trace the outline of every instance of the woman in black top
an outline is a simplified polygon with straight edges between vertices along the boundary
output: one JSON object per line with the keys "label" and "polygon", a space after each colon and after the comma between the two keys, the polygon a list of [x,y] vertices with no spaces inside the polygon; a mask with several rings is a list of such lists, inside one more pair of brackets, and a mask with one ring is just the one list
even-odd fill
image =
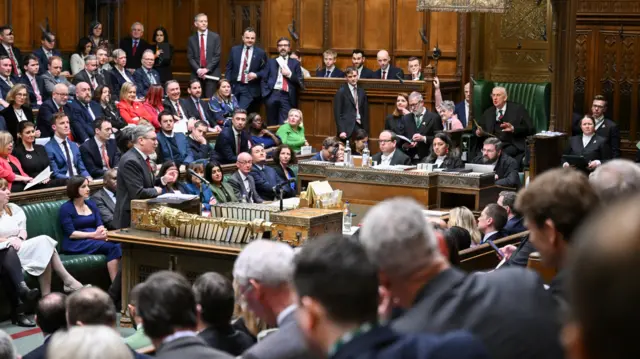
{"label": "woman in black top", "polygon": [[95,91],[94,90],[93,100],[100,104],[104,114],[105,118],[110,121],[113,127],[119,130],[126,127],[127,123],[123,120],[118,110],[115,105],[111,100],[111,91],[109,87],[101,85],[97,87]]}
{"label": "woman in black top", "polygon": [[[278,177],[278,183],[286,182],[297,177],[290,166],[297,163],[297,159],[294,151],[286,144],[280,144],[274,152],[273,158],[276,165],[274,168]],[[291,191],[284,191],[284,197],[294,197],[297,193],[296,182],[289,184]]]}
{"label": "woman in black top", "polygon": [[[16,144],[12,154],[19,160],[24,172],[31,177],[34,178],[46,168],[50,166],[49,158],[44,146],[35,143],[35,123],[28,121],[22,122],[18,125],[19,136],[19,140]],[[29,189],[38,189],[62,186],[66,186],[67,179],[49,179]],[[27,184],[22,182],[15,182],[12,186],[12,190],[17,192]],[[21,188],[14,188],[19,185]]]}
{"label": "woman in black top", "polygon": [[155,50],[155,58],[156,56],[154,67],[158,72],[160,77],[161,83],[165,83],[168,81],[173,79],[171,66],[172,56],[174,51],[173,47],[169,42],[167,31],[164,27],[159,27],[154,30]]}
{"label": "woman in black top", "polygon": [[402,126],[400,126],[403,116],[410,113],[408,110],[408,101],[409,95],[406,93],[398,93],[396,103],[396,108],[392,114],[387,115],[385,122],[385,129],[393,132],[397,134],[403,132]]}
{"label": "woman in black top", "polygon": [[451,140],[446,133],[440,132],[435,135],[432,146],[432,150],[429,156],[422,161],[424,163],[434,163],[436,168],[443,169],[449,169],[464,168],[464,164],[453,152],[453,145]]}
{"label": "woman in black top", "polygon": [[12,136],[15,142],[17,139],[18,124],[25,121],[33,122],[33,112],[29,103],[29,97],[27,89],[24,84],[15,84],[8,93],[6,99],[6,101],[11,105],[1,111],[0,112],[0,116],[4,117],[8,131]]}

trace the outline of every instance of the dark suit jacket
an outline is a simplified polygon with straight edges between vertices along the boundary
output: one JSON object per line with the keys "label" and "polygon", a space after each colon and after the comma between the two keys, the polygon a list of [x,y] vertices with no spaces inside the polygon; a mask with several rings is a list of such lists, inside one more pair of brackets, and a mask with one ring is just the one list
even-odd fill
{"label": "dark suit jacket", "polygon": [[[52,137],[54,133],[51,120],[54,113],[59,112],[52,98],[44,101],[39,110],[37,118],[37,129],[41,131],[41,138]],[[87,137],[86,132],[83,127],[73,126],[73,120],[70,118],[72,134],[78,142],[82,136]],[[71,106],[68,102],[62,107],[64,112],[69,116],[74,115]]]}
{"label": "dark suit jacket", "polygon": [[495,242],[495,241],[504,237],[505,237],[505,234],[501,231],[499,231],[495,233],[489,236],[489,237],[485,239],[484,236],[481,238],[481,243],[479,244],[484,244],[489,242],[490,241]]}
{"label": "dark suit jacket", "polygon": [[516,216],[508,220],[505,226],[502,230],[507,236],[526,231],[527,229],[524,224],[524,219],[525,218]]}
{"label": "dark suit jacket", "polygon": [[457,269],[451,268],[442,272],[426,284],[418,294],[413,307],[392,323],[392,327],[402,333],[413,333],[422,332],[439,334],[461,329],[469,331],[482,341],[493,359],[562,359],[564,355],[559,338],[561,326],[555,311],[555,303],[543,286],[543,282],[537,274],[522,268],[509,268],[489,273],[467,274]]}
{"label": "dark suit jacket", "polygon": [[[42,47],[37,48],[39,49],[34,50],[32,54],[36,56],[38,58],[39,66],[39,70],[38,75],[42,75],[48,71],[48,59]],[[54,49],[50,52],[52,52],[53,56],[63,57],[61,53],[58,49]]]}
{"label": "dark suit jacket", "polygon": [[[237,159],[236,147],[234,133],[232,127],[224,127],[216,139],[215,150],[219,156],[218,157],[221,164],[235,163]],[[246,131],[241,131],[241,137],[240,152],[249,152],[248,143],[250,136]]]}
{"label": "dark suit jacket", "polygon": [[[76,85],[81,82],[83,82],[87,83],[91,87],[92,91],[96,89],[92,85],[89,73],[85,70],[82,70],[74,76],[73,84]],[[108,83],[104,76],[96,71],[95,76],[94,74],[98,86],[108,86]]]}
{"label": "dark suit jacket", "polygon": [[[404,73],[402,69],[389,65],[387,69],[387,80],[398,80],[398,78],[400,78],[404,79]],[[383,70],[379,69],[374,72],[374,78],[377,79],[382,79],[382,71]]]}
{"label": "dark suit jacket", "polygon": [[[209,70],[208,75],[219,77],[221,76],[221,72],[219,64],[221,55],[221,41],[219,36],[217,33],[207,30],[206,42],[206,68]],[[187,56],[188,62],[191,68],[191,78],[197,77],[196,71],[201,68],[200,63],[200,35],[197,31],[195,34],[189,37],[188,41]]]}
{"label": "dark suit jacket", "polygon": [[[93,126],[93,120],[84,104],[82,104],[78,101],[73,101],[70,106],[72,112],[70,119],[75,141],[81,144],[88,139],[92,137],[95,133]],[[91,102],[90,105],[96,118],[102,115],[102,110],[100,106],[91,106]]]}
{"label": "dark suit jacket", "polygon": [[[12,105],[0,111],[0,116],[4,117],[7,126],[7,130],[13,137],[15,143],[17,143],[17,131],[19,122]],[[30,107],[26,106],[22,106],[23,111],[25,115],[26,121],[34,122],[33,115],[33,111]]]}
{"label": "dark suit jacket", "polygon": [[147,49],[153,49],[151,45],[143,39],[141,38],[138,44],[135,55],[132,54],[133,40],[131,37],[127,37],[120,40],[119,48],[125,51],[127,55],[127,60],[125,68],[130,69],[137,69],[141,67],[141,60],[143,52]]}
{"label": "dark suit jacket", "polygon": [[113,221],[115,209],[115,203],[103,188],[94,193],[91,198],[96,204],[100,212],[100,213],[104,226],[109,230],[117,229],[113,225]]}
{"label": "dark suit jacket", "polygon": [[[499,158],[495,166],[494,171],[498,176],[498,180],[496,180],[495,184],[501,186],[514,188],[519,189],[521,185],[518,169],[519,167],[516,161],[505,153],[502,153]],[[479,164],[483,164],[482,159],[482,154],[472,160],[472,163]]]}
{"label": "dark suit jacket", "polygon": [[271,334],[247,350],[243,355],[243,359],[278,359],[282,358],[297,359],[308,359],[313,357],[306,347],[304,339],[295,319],[295,313],[291,313],[284,317],[278,331]]}
{"label": "dark suit jacket", "polygon": [[[345,73],[338,68],[334,67],[333,71],[331,71],[329,78],[345,78]],[[319,77],[322,78],[326,77],[326,73],[327,69],[326,67],[317,72],[315,77]]]}
{"label": "dark suit jacket", "polygon": [[[67,160],[66,155],[62,150],[55,139],[53,137],[45,146],[49,158],[52,177],[56,179],[64,179],[69,178],[69,170],[67,166]],[[85,177],[91,176],[90,175],[83,162],[82,157],[77,144],[72,141],[67,141],[70,151],[72,155],[75,168],[77,172],[76,174]]]}
{"label": "dark suit jacket", "polygon": [[[447,155],[442,163],[435,168],[444,169],[451,169],[464,168],[464,164],[462,160],[455,156],[451,155]],[[421,162],[428,163],[435,163],[437,159],[437,155],[436,157],[431,155],[427,157]]]}
{"label": "dark suit jacket", "polygon": [[[407,149],[406,152],[409,157],[413,160],[414,156],[417,154],[420,160],[427,156],[428,156],[431,151],[431,144],[436,131],[442,131],[443,127],[441,119],[438,115],[425,109],[425,111],[419,128],[416,128],[416,124],[415,115],[412,113],[405,115],[402,120],[402,124],[398,124],[397,128],[403,130],[400,134],[412,140],[412,136],[417,133],[427,137],[427,143],[421,142],[417,143],[416,147]],[[406,142],[399,140],[400,143],[404,144]]]}
{"label": "dark suit jacket", "polygon": [[[274,168],[266,165],[265,164],[261,170],[256,164],[253,164],[250,174],[251,177],[253,177],[256,189],[261,198],[265,200],[273,200],[277,197],[274,192],[274,187],[275,187],[282,182],[279,178],[277,173]],[[283,198],[293,197],[292,190],[290,186],[283,186]]]}
{"label": "dark suit jacket", "polygon": [[[106,171],[103,169],[101,152],[94,138],[91,138],[84,142],[80,147],[80,152],[84,163],[88,171],[94,179],[102,178]],[[109,159],[109,164],[110,168],[117,167],[120,159],[120,153],[117,147],[114,139],[109,139],[106,143],[107,151],[107,155]]]}
{"label": "dark suit jacket", "polygon": [[464,128],[468,127],[467,126],[467,121],[468,115],[466,111],[465,101],[463,100],[455,105],[454,113],[456,114],[458,118],[461,122]]}
{"label": "dark suit jacket", "polygon": [[246,350],[255,344],[255,340],[247,334],[230,326],[229,328],[223,329],[217,329],[210,327],[201,331],[198,336],[206,342],[209,347],[216,349],[235,356],[239,356]]}
{"label": "dark suit jacket", "polygon": [[[289,91],[288,93],[290,102],[292,107],[297,107],[297,94],[304,86],[300,62],[294,59],[288,58],[287,64],[291,72],[291,77],[287,79],[289,86]],[[261,93],[264,98],[268,97],[272,92],[277,80],[280,67],[276,59],[269,59],[266,65],[258,76],[262,78],[261,86]]]}
{"label": "dark suit jacket", "polygon": [[240,200],[241,200],[244,194],[247,199],[249,203],[251,198],[254,203],[261,203],[264,201],[257,192],[254,180],[252,176],[250,175],[247,176],[249,182],[250,188],[250,193],[247,193],[242,179],[238,170],[232,174],[232,175],[228,182],[231,187],[233,188],[235,196]]}
{"label": "dark suit jacket", "polygon": [[369,79],[380,78],[380,76],[376,77],[374,71],[363,66],[359,78],[365,79]]}
{"label": "dark suit jacket", "polygon": [[[27,75],[23,74],[24,75],[19,78],[19,82],[25,85],[27,88],[31,105],[31,107],[36,106],[37,109],[37,98],[35,92],[31,83]],[[43,102],[46,98],[45,93],[45,89],[43,77],[37,76],[35,78],[36,84]]]}
{"label": "dark suit jacket", "polygon": [[169,139],[162,130],[157,133],[158,143],[158,147],[156,152],[158,153],[158,163],[162,163],[170,160],[175,162],[178,167],[182,164],[187,164],[192,162],[193,158],[188,159],[189,155],[189,149],[186,135],[182,133],[178,133],[174,132],[173,136],[175,140],[178,150],[174,152],[170,148]]}
{"label": "dark suit jacket", "polygon": [[[12,47],[12,51],[14,55],[17,65],[21,72],[22,73],[24,72],[23,63],[22,64],[23,58],[23,56],[21,52],[17,47],[13,46]],[[5,56],[10,57],[4,46],[0,46],[0,56]]]}
{"label": "dark suit jacket", "polygon": [[211,127],[215,127],[217,124],[215,118],[215,116],[206,102],[201,99],[197,100],[205,117],[203,119],[201,114],[196,107],[196,105],[193,98],[189,96],[189,97],[182,99],[181,104],[186,113],[188,118],[193,117],[199,120],[206,122]]}
{"label": "dark suit jacket", "polygon": [[[6,100],[8,94],[12,87],[6,82],[4,78],[0,78],[0,89],[2,93],[2,98]],[[10,79],[13,85],[15,85],[19,83],[19,78],[17,77],[12,73],[10,76]],[[0,47],[2,47],[1,44]]]}
{"label": "dark suit jacket", "polygon": [[217,155],[213,148],[207,143],[205,144],[200,143],[194,140],[189,136],[187,139],[187,158],[185,159],[185,163],[190,163],[196,161],[205,161],[207,162],[212,161],[217,162]]}
{"label": "dark suit jacket", "polygon": [[[145,97],[151,85],[151,83],[144,69],[140,67],[134,72],[132,80],[136,83],[136,93],[137,97]],[[162,85],[158,72],[154,68],[149,70],[155,79],[157,85]]]}
{"label": "dark suit jacket", "polygon": [[135,147],[133,147],[121,157],[118,168],[116,198],[116,206],[113,225],[117,229],[129,227],[130,223],[131,215],[130,203],[132,199],[141,199],[154,198],[158,196],[155,186],[160,184],[160,179],[156,180],[155,176],[148,167],[143,157]]}
{"label": "dark suit jacket", "polygon": [[506,105],[507,109],[503,116],[502,122],[511,124],[515,127],[512,133],[503,131],[497,124],[496,119],[496,109],[493,105],[485,111],[482,117],[482,122],[478,124],[483,126],[484,131],[495,135],[500,139],[504,146],[511,145],[515,146],[519,152],[525,152],[525,141],[527,136],[534,134],[534,129],[528,113],[524,106],[518,103],[507,101]]}
{"label": "dark suit jacket", "polygon": [[528,234],[519,244],[515,252],[511,256],[507,262],[505,262],[501,268],[504,268],[512,266],[527,267],[529,256],[532,253],[536,251],[534,247],[529,240]]}
{"label": "dark suit jacket", "polygon": [[426,334],[399,334],[387,326],[378,326],[363,334],[357,336],[339,348],[332,359],[394,359],[399,358],[444,359],[452,358],[465,359],[489,359],[488,354],[482,343],[468,332],[458,331],[441,336]]}
{"label": "dark suit jacket", "polygon": [[[615,122],[607,118],[604,118],[604,123],[596,131],[596,135],[603,137],[607,140],[607,143],[611,149],[612,158],[621,158],[620,145],[621,138],[619,128]],[[572,120],[572,129],[573,135],[581,135],[582,131],[580,127],[580,123],[583,117],[582,115],[574,113]]]}
{"label": "dark suit jacket", "polygon": [[[235,94],[237,90],[238,80],[237,82],[238,75],[242,68],[244,61],[243,57],[244,45],[237,45],[231,48],[231,53],[225,69],[225,77],[230,80]],[[264,50],[253,45],[253,51],[248,71],[258,74],[262,72],[267,63],[268,58]],[[247,83],[249,91],[254,98],[260,97],[261,93],[261,78],[259,77]]]}
{"label": "dark suit jacket", "polygon": [[232,359],[232,356],[208,346],[203,339],[196,336],[185,336],[160,345],[156,350],[154,358],[159,359],[174,359],[178,358],[201,359]]}
{"label": "dark suit jacket", "polygon": [[34,349],[30,352],[21,358],[25,359],[46,359],[46,353],[49,342],[50,338],[51,339],[51,335],[44,340],[43,344]]}
{"label": "dark suit jacket", "polygon": [[[167,111],[171,112],[172,115],[177,116],[178,116],[178,113],[172,102],[169,98],[166,98],[163,102],[164,109]],[[178,99],[178,101],[182,110],[187,118],[194,117],[195,117],[194,114],[189,112],[186,107],[187,100],[183,98]]]}
{"label": "dark suit jacket", "polygon": [[[108,71],[105,77],[110,77],[110,82],[109,80],[111,90],[113,95],[112,94],[112,98],[119,98],[119,95],[122,85],[127,82],[117,69],[114,67],[112,70]],[[133,74],[127,73],[128,78],[132,81],[134,81]],[[126,67],[125,70],[126,72]]]}
{"label": "dark suit jacket", "polygon": [[[348,84],[343,84],[334,97],[334,118],[336,122],[337,132],[338,135],[343,132],[347,133],[347,138],[350,138],[356,127],[356,118],[357,114],[354,96]],[[368,101],[366,93],[362,86],[357,86],[358,100],[358,107],[361,119],[361,126],[369,133],[369,124]]]}
{"label": "dark suit jacket", "polygon": [[611,151],[607,142],[606,138],[596,135],[592,137],[586,147],[583,146],[582,135],[572,136],[566,149],[565,150],[564,154],[569,155],[583,156],[586,160],[588,162],[595,160],[599,160],[603,162],[611,158]]}
{"label": "dark suit jacket", "polygon": [[[278,177],[278,181],[279,183],[287,181],[287,177],[282,166],[277,164],[273,169],[275,170]],[[287,165],[286,170],[289,176],[289,178],[294,179],[296,178],[296,175],[294,171],[288,166]],[[297,188],[295,182],[293,188],[291,191],[292,197],[296,195],[297,193]],[[287,193],[287,192],[283,193],[286,197]]]}
{"label": "dark suit jacket", "polygon": [[[396,149],[393,154],[390,164],[393,165],[411,165],[411,158],[408,157],[405,153],[398,149]],[[373,155],[372,160],[377,163],[381,165],[382,152],[380,152]]]}

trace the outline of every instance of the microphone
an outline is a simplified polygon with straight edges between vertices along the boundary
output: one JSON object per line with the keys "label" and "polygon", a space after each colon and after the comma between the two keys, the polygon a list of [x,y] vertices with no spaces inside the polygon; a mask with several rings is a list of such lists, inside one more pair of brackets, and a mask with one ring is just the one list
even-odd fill
{"label": "microphone", "polygon": [[290,184],[291,183],[295,183],[296,181],[296,179],[295,178],[291,178],[291,179],[284,181],[276,185],[273,189],[273,190],[277,192],[277,190]]}
{"label": "microphone", "polygon": [[194,176],[204,183],[208,184],[206,185],[210,185],[212,184],[203,177],[191,169],[188,169],[188,173]]}
{"label": "microphone", "polygon": [[400,74],[399,71],[397,74],[396,72],[396,77],[400,82],[400,84],[404,84],[404,80]]}

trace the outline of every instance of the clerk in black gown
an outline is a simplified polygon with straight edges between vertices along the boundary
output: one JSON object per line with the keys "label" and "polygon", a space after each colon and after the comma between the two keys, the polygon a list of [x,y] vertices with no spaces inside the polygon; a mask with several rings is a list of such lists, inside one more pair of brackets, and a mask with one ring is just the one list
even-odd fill
{"label": "clerk in black gown", "polygon": [[[18,124],[18,140],[12,154],[19,160],[23,170],[29,176],[34,178],[46,168],[50,166],[49,158],[44,146],[35,143],[36,133],[35,124],[29,121],[25,121]],[[66,186],[67,179],[50,179],[42,183],[34,186],[29,189],[38,189],[61,186]],[[12,185],[12,191],[17,192],[22,190],[27,183],[21,182],[17,182]]]}

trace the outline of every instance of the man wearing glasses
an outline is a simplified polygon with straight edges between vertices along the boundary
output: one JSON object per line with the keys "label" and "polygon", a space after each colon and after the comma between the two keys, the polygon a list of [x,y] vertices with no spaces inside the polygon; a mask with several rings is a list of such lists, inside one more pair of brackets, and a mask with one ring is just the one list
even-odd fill
{"label": "man wearing glasses", "polygon": [[113,220],[113,227],[117,229],[128,227],[130,226],[131,213],[130,200],[154,198],[161,194],[162,190],[160,186],[177,180],[178,173],[174,171],[168,171],[166,175],[161,178],[156,178],[149,156],[156,151],[157,144],[157,137],[154,127],[146,125],[137,125],[132,132],[132,139],[134,146],[121,157],[118,167],[116,193],[116,207]]}
{"label": "man wearing glasses", "polygon": [[[56,37],[53,33],[43,32],[41,38],[41,47],[35,50],[34,50],[33,54],[38,58],[39,66],[40,64],[38,75],[42,75],[46,73],[48,68],[49,59],[54,56],[60,57],[62,56],[61,52],[57,49],[55,49]],[[68,71],[60,75],[69,76]]]}
{"label": "man wearing glasses", "polygon": [[411,159],[401,151],[396,149],[396,134],[390,131],[385,130],[380,133],[379,138],[379,147],[381,152],[375,154],[372,158],[373,161],[381,165],[389,166],[400,165],[411,165]]}
{"label": "man wearing glasses", "polygon": [[[591,109],[591,113],[595,121],[596,135],[600,136],[607,139],[607,143],[610,147],[613,158],[621,158],[620,145],[621,140],[619,126],[612,120],[605,117],[607,110],[607,99],[602,95],[596,95],[593,100]],[[580,126],[580,122],[583,116],[579,116],[574,118],[572,127],[574,136],[582,133]]]}
{"label": "man wearing glasses", "polygon": [[408,110],[411,112],[402,118],[404,130],[402,134],[406,138],[411,139],[411,142],[403,141],[402,148],[411,159],[413,163],[419,162],[430,153],[431,143],[436,132],[443,130],[442,122],[439,115],[429,111],[424,106],[423,96],[418,92],[412,92],[409,97],[408,102]]}

